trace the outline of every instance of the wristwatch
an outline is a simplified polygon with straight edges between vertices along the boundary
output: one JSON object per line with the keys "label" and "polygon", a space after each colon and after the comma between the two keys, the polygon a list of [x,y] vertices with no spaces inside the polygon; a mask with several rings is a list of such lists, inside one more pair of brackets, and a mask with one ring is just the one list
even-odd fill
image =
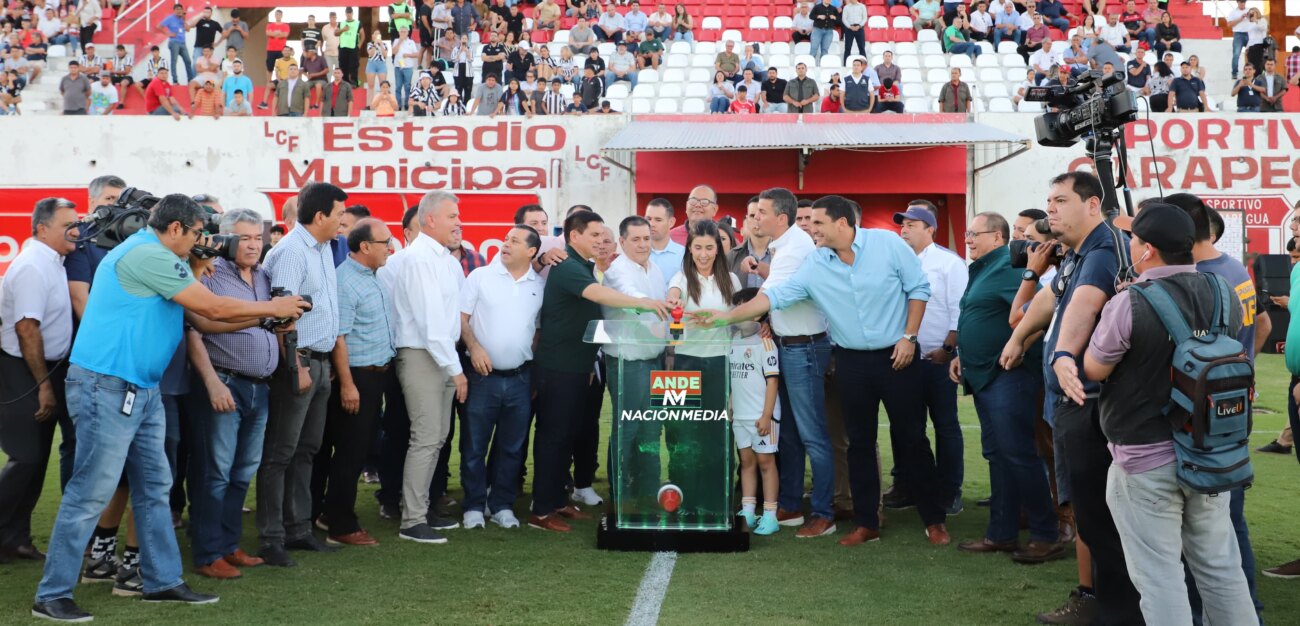
{"label": "wristwatch", "polygon": [[1037,281],[1040,277],[1037,273],[1030,269],[1025,269],[1022,275],[1022,280],[1027,281]]}
{"label": "wristwatch", "polygon": [[950,345],[946,344],[942,344],[941,348],[945,353],[950,354],[954,354],[956,350],[955,346]]}
{"label": "wristwatch", "polygon": [[902,338],[914,344],[918,344],[918,339],[917,335],[913,334],[904,334]]}

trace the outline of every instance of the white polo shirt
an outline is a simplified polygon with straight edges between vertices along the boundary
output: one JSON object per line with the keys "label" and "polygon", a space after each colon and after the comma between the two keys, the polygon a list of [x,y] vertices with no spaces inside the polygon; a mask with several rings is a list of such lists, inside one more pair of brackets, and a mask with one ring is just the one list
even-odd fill
{"label": "white polo shirt", "polygon": [[[775,287],[789,280],[797,271],[808,255],[813,253],[816,247],[811,237],[801,229],[792,225],[783,235],[770,243],[768,248],[773,252],[768,276],[764,283],[764,289]],[[827,331],[828,325],[826,318],[810,299],[804,299],[786,308],[771,311],[770,316],[772,330],[780,337],[816,335]]]}
{"label": "white polo shirt", "polygon": [[[628,296],[663,301],[666,293],[665,282],[660,268],[648,257],[645,268],[623,255],[619,255],[611,264],[609,268],[604,274],[604,285]],[[662,323],[655,313],[636,314],[622,308],[602,306],[604,319],[613,322],[626,322],[639,321],[653,324]],[[622,354],[624,359],[646,360],[656,358],[662,351],[662,345],[625,345]],[[612,343],[601,347],[606,355],[618,357],[621,349]]]}
{"label": "white polo shirt", "polygon": [[930,284],[931,293],[918,334],[919,353],[924,355],[942,346],[949,332],[956,330],[960,313],[960,301],[966,289],[969,278],[968,268],[964,260],[951,250],[933,243],[918,253],[918,258]]}
{"label": "white polo shirt", "polygon": [[396,274],[393,292],[397,317],[396,348],[426,349],[449,378],[462,374],[462,368],[455,346],[460,337],[460,304],[459,291],[465,279],[460,263],[445,246],[421,232],[407,249]]}
{"label": "white polo shirt", "polygon": [[507,370],[518,368],[533,358],[532,346],[535,333],[539,325],[539,316],[543,298],[544,282],[530,266],[522,277],[515,279],[498,259],[471,272],[460,291],[460,312],[470,315],[470,326],[478,343],[482,345],[492,362],[493,368]]}
{"label": "white polo shirt", "polygon": [[16,323],[24,319],[32,319],[38,322],[43,343],[45,361],[56,361],[68,355],[72,341],[72,311],[63,256],[42,242],[33,239],[12,262],[0,285],[0,348],[11,357],[23,358],[15,327]]}

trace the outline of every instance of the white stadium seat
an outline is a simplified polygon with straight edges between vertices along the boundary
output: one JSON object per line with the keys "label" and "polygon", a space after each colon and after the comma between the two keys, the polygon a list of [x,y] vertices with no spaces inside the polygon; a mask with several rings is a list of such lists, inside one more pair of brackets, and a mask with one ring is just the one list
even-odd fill
{"label": "white stadium seat", "polygon": [[887,16],[877,16],[871,16],[868,18],[867,25],[869,29],[889,29],[889,21]]}
{"label": "white stadium seat", "polygon": [[899,67],[904,69],[913,68],[919,69],[921,67],[920,62],[920,57],[908,54],[910,55],[896,55],[895,62]]}
{"label": "white stadium seat", "polygon": [[791,61],[791,57],[787,54],[770,54],[767,60],[768,64],[768,67],[776,67],[780,68],[785,67],[793,67],[794,63]]}
{"label": "white stadium seat", "polygon": [[718,51],[718,45],[714,42],[696,42],[694,46],[694,53],[699,54],[707,54],[716,55]]}
{"label": "white stadium seat", "polygon": [[612,110],[620,112],[625,112],[626,100],[622,98],[604,98],[610,102]]}
{"label": "white stadium seat", "polygon": [[1025,68],[1027,65],[1023,57],[1018,54],[1014,54],[1006,55],[1004,54],[1000,56],[1003,67],[1012,68]]}
{"label": "white stadium seat", "polygon": [[1006,69],[1006,82],[1016,84],[1018,84],[1024,80],[1027,72],[1025,68]]}
{"label": "white stadium seat", "polygon": [[653,113],[677,113],[679,109],[677,99],[665,99],[661,98],[656,100],[655,99]]}
{"label": "white stadium seat", "polygon": [[950,60],[952,67],[971,68],[973,64],[970,58],[964,54],[957,54],[952,56]]}
{"label": "white stadium seat", "polygon": [[701,23],[701,28],[705,30],[722,30],[722,20],[718,17],[711,16],[709,17],[704,17]]}
{"label": "white stadium seat", "polygon": [[754,16],[749,19],[748,28],[756,30],[767,30],[771,28],[771,24],[766,16]]}
{"label": "white stadium seat", "polygon": [[716,57],[716,55],[696,54],[691,57],[691,67],[700,68],[700,67],[707,68],[713,68]]}
{"label": "white stadium seat", "polygon": [[647,69],[645,70],[641,70],[638,74],[638,83],[659,83],[661,78],[659,71],[654,69]]}
{"label": "white stadium seat", "polygon": [[611,42],[602,42],[597,45],[597,48],[602,58],[607,59],[615,53],[617,47],[615,43]]}
{"label": "white stadium seat", "polygon": [[693,114],[701,114],[707,112],[707,107],[703,99],[693,99],[695,98],[683,101],[682,106],[682,113]]}
{"label": "white stadium seat", "polygon": [[998,44],[997,49],[998,54],[1017,54],[1018,45],[1013,41],[1003,41]]}
{"label": "white stadium seat", "polygon": [[923,76],[920,69],[906,68],[901,69],[901,80],[904,84],[911,83],[919,83],[923,82]]}
{"label": "white stadium seat", "polygon": [[941,54],[929,54],[923,57],[923,66],[927,68],[945,68],[949,66],[948,57]]}
{"label": "white stadium seat", "polygon": [[855,54],[849,57],[846,63],[840,55],[831,55],[827,54],[822,56],[818,63],[818,67],[842,67],[846,65],[851,65],[854,59],[863,58],[859,55]]}
{"label": "white stadium seat", "polygon": [[739,43],[743,41],[742,33],[738,30],[733,29],[723,30],[720,40],[724,42],[729,41],[733,41]]}
{"label": "white stadium seat", "polygon": [[994,98],[989,101],[987,110],[990,112],[1014,112],[1015,110],[1010,99],[1002,97]]}
{"label": "white stadium seat", "polygon": [[938,98],[945,83],[931,83],[928,88],[928,94],[930,98]]}
{"label": "white stadium seat", "polygon": [[987,67],[979,69],[979,80],[982,82],[1000,82],[1004,80],[1004,75],[1000,69]]}
{"label": "white stadium seat", "polygon": [[800,42],[794,45],[793,51],[795,55],[811,55],[811,46],[810,42],[804,41],[806,42]]}
{"label": "white stadium seat", "polygon": [[[1043,113],[1043,103],[1039,102],[1031,102],[1023,101],[1019,104],[1018,111],[1020,112]],[[1144,102],[1144,100],[1139,100],[1139,103]]]}
{"label": "white stadium seat", "polygon": [[916,55],[920,53],[917,45],[915,42],[898,42],[894,49],[896,55]]}
{"label": "white stadium seat", "polygon": [[930,104],[931,100],[928,98],[910,98],[905,101],[905,111],[916,113],[921,113],[929,111]]}
{"label": "white stadium seat", "polygon": [[[683,86],[679,83],[675,83],[671,84],[662,84],[658,92],[658,97],[662,99],[669,98],[680,98],[683,94]],[[703,83],[691,83],[694,84],[699,84],[703,85]]]}
{"label": "white stadium seat", "polygon": [[567,44],[569,41],[570,34],[568,30],[561,30],[555,32],[552,41],[555,43],[563,44]]}
{"label": "white stadium seat", "polygon": [[689,66],[690,57],[684,55],[670,54],[665,62],[665,66],[669,68],[684,68]]}
{"label": "white stadium seat", "polygon": [[628,97],[629,93],[629,84],[622,82],[618,82],[607,87],[605,97],[611,99],[623,99]]}
{"label": "white stadium seat", "polygon": [[1002,98],[1008,98],[1009,94],[1006,85],[1001,82],[990,82],[982,85],[980,89],[982,96],[987,99]]}
{"label": "white stadium seat", "polygon": [[683,54],[688,55],[692,53],[691,43],[684,41],[673,41],[669,49],[669,54]]}
{"label": "white stadium seat", "polygon": [[794,56],[794,64],[803,63],[810,68],[818,67],[817,60],[812,56],[808,54],[803,54]]}
{"label": "white stadium seat", "polygon": [[651,101],[647,99],[632,99],[631,101],[630,113],[650,113],[652,109]]}
{"label": "white stadium seat", "polygon": [[777,16],[773,18],[772,27],[777,30],[793,30],[793,20],[791,16],[781,15],[783,16]]}
{"label": "white stadium seat", "polygon": [[938,42],[939,40],[937,33],[933,30],[925,29],[917,33],[917,42]]}
{"label": "white stadium seat", "polygon": [[[48,58],[62,58],[68,56],[68,52],[67,47],[60,45],[47,45],[46,53]],[[25,102],[22,106],[26,109],[30,109],[30,104]]]}
{"label": "white stadium seat", "polygon": [[680,83],[686,81],[686,74],[684,69],[678,68],[670,68],[663,71],[661,82],[666,83]]}
{"label": "white stadium seat", "polygon": [[[653,98],[655,95],[655,84],[648,84],[641,82],[631,92],[632,97],[643,98]],[[612,92],[612,87],[610,89]]]}
{"label": "white stadium seat", "polygon": [[711,68],[707,69],[703,68],[691,68],[689,72],[687,79],[688,82],[706,84],[712,82],[715,71]]}
{"label": "white stadium seat", "polygon": [[985,68],[995,68],[999,67],[998,58],[995,54],[983,54],[977,58],[975,63],[976,67]]}
{"label": "white stadium seat", "polygon": [[905,30],[913,28],[913,21],[911,17],[905,16],[898,16],[893,18],[892,22],[892,26],[894,29]]}
{"label": "white stadium seat", "polygon": [[924,55],[941,55],[945,53],[941,45],[936,41],[930,41],[928,42],[920,42],[919,45],[920,53]]}
{"label": "white stadium seat", "polygon": [[702,83],[691,83],[686,86],[684,94],[686,98],[707,98],[708,94],[708,86]]}
{"label": "white stadium seat", "polygon": [[925,89],[923,85],[919,83],[904,82],[902,85],[901,94],[904,98],[920,98],[925,97]]}
{"label": "white stadium seat", "polygon": [[[789,55],[793,54],[791,44],[788,42],[774,42],[770,44],[768,52],[773,55],[780,54]],[[780,20],[779,16],[776,20]]]}

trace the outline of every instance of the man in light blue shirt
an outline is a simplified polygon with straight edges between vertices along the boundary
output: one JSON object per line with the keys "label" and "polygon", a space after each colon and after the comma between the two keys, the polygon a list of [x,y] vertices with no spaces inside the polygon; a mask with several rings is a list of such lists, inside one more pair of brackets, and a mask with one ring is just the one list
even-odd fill
{"label": "man in light blue shirt", "polygon": [[665,291],[671,278],[682,270],[685,247],[671,239],[670,233],[675,223],[674,210],[670,202],[663,198],[656,198],[647,205],[645,216],[651,227],[651,242],[650,259],[661,270]]}
{"label": "man in light blue shirt", "polygon": [[648,15],[641,10],[639,2],[633,1],[629,12],[623,16],[626,34],[635,41],[639,41],[644,38],[644,33],[648,27]]}
{"label": "man in light blue shirt", "polygon": [[[889,231],[858,229],[855,204],[840,196],[826,196],[813,203],[811,232],[821,243],[790,280],[767,288],[754,300],[727,313],[696,312],[695,323],[726,323],[757,318],[770,309],[780,310],[805,300],[811,301],[826,315],[835,340],[836,378],[842,394],[845,426],[850,440],[849,459],[850,482],[854,503],[878,502],[881,496],[876,451],[878,408],[883,401],[888,415],[897,464],[910,492],[917,495],[916,504],[931,544],[941,546],[950,543],[935,463],[925,432],[926,422],[920,369],[916,362],[917,335],[930,293],[929,283],[916,255],[897,235]],[[839,542],[848,547],[880,538],[876,506],[855,506],[855,530]]]}
{"label": "man in light blue shirt", "polygon": [[195,74],[189,51],[186,45],[185,36],[188,25],[184,17],[185,13],[185,6],[178,3],[173,6],[173,14],[163,19],[156,30],[168,36],[167,42],[170,54],[170,67],[174,69],[172,79],[174,84],[180,84],[179,69],[176,65],[178,53],[184,62],[187,80],[194,80]]}
{"label": "man in light blue shirt", "polygon": [[225,78],[222,84],[222,90],[225,96],[225,106],[228,110],[234,103],[236,91],[242,91],[246,100],[253,92],[253,86],[251,81],[248,76],[243,73],[243,64],[242,60],[236,59],[232,64],[233,73]]}

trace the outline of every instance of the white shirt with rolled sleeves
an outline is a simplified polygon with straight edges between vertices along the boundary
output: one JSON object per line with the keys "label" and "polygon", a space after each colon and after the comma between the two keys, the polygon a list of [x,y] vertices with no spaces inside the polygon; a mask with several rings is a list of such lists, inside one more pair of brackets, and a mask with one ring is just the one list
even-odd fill
{"label": "white shirt with rolled sleeves", "polygon": [[428,351],[436,363],[450,378],[462,374],[462,367],[455,347],[461,333],[459,291],[465,280],[461,265],[448,249],[428,235],[421,232],[410,245],[395,276],[394,300],[397,313],[397,348],[414,348]]}
{"label": "white shirt with rolled sleeves", "polygon": [[0,285],[0,346],[6,354],[18,358],[23,358],[15,326],[20,320],[31,319],[38,322],[46,361],[57,361],[67,356],[71,348],[73,330],[72,311],[63,257],[44,243],[33,239],[10,265]]}
{"label": "white shirt with rolled sleeves", "polygon": [[543,299],[544,281],[530,266],[524,276],[516,280],[499,260],[471,271],[460,291],[460,313],[471,315],[470,323],[474,336],[487,353],[494,370],[510,370],[518,368],[533,358],[532,348],[534,336],[540,322],[539,315]]}
{"label": "white shirt with rolled sleeves", "polygon": [[930,296],[918,334],[920,355],[927,354],[942,346],[949,332],[956,331],[960,312],[960,302],[969,281],[969,273],[966,263],[953,251],[933,243],[918,253],[918,258],[930,284]]}
{"label": "white shirt with rolled sleeves", "polygon": [[[768,276],[764,283],[764,290],[775,287],[790,279],[798,270],[808,255],[812,253],[816,247],[811,237],[800,228],[792,226],[781,236],[768,245],[773,254]],[[772,331],[778,336],[783,337],[816,335],[827,331],[828,325],[826,318],[811,300],[805,299],[783,309],[772,310],[770,315]]]}
{"label": "white shirt with rolled sleeves", "polygon": [[[664,301],[666,293],[665,281],[659,267],[652,261],[647,259],[647,267],[640,266],[625,255],[621,255],[614,260],[604,275],[604,285],[625,295],[638,298],[648,298],[658,301]],[[606,355],[617,357],[621,348],[623,359],[646,360],[656,358],[662,351],[662,345],[627,345],[622,348],[613,344],[607,344],[601,348]],[[637,314],[622,308],[602,306],[605,320],[620,322],[632,321],[659,322],[657,315],[653,312]]]}

